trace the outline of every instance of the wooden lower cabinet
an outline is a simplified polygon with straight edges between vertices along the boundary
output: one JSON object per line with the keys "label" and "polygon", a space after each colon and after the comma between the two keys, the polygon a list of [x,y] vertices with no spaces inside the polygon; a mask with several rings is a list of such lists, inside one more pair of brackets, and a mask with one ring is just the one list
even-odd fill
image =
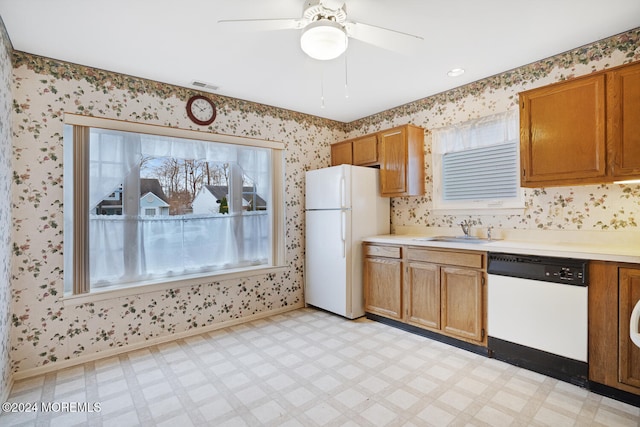
{"label": "wooden lower cabinet", "polygon": [[483,320],[483,285],[484,272],[467,268],[441,267],[442,306],[442,330],[450,335],[475,341],[482,341],[484,337]]}
{"label": "wooden lower cabinet", "polygon": [[397,258],[391,259],[367,254],[376,251],[377,245],[365,244],[364,276],[365,296],[365,311],[401,321],[407,324],[442,334],[475,344],[486,345],[485,325],[486,321],[486,294],[485,290],[486,252],[464,251],[405,246],[397,247]]}
{"label": "wooden lower cabinet", "polygon": [[365,301],[365,311],[371,313],[398,320],[402,318],[402,262],[400,258],[401,251],[400,247],[392,246],[377,246],[365,245],[364,250],[363,282]]}
{"label": "wooden lower cabinet", "polygon": [[629,337],[630,333],[630,322],[631,314],[633,309],[640,299],[640,268],[619,268],[619,335],[619,359],[618,361],[620,374],[619,378],[620,382],[633,388],[640,394],[640,348],[635,345]]}
{"label": "wooden lower cabinet", "polygon": [[632,309],[640,299],[640,266],[610,262],[591,261],[589,271],[589,380],[610,387],[640,396],[640,349],[634,345],[629,337],[630,317]]}
{"label": "wooden lower cabinet", "polygon": [[440,277],[439,273],[440,268],[436,265],[416,262],[408,262],[405,291],[406,309],[406,319],[407,323],[420,327],[425,327],[435,329],[441,329],[441,324],[440,308],[441,294]]}

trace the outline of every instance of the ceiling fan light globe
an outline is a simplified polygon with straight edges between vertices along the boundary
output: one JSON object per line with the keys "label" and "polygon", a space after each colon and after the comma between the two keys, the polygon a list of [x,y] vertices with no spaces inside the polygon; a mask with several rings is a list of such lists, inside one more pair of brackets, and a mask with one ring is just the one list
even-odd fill
{"label": "ceiling fan light globe", "polygon": [[302,50],[310,57],[319,60],[330,60],[336,58],[346,51],[348,43],[348,37],[343,27],[339,24],[335,22],[326,20],[319,20],[310,24],[303,30],[300,42]]}

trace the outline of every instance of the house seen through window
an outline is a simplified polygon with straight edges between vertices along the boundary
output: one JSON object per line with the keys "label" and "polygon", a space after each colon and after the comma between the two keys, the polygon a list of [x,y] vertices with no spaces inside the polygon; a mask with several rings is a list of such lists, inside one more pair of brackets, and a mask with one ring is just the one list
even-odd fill
{"label": "house seen through window", "polygon": [[[65,253],[75,253],[65,257],[66,270],[77,274],[65,274],[65,291],[69,293],[87,293],[92,289],[118,287],[149,283],[191,275],[273,265],[274,212],[272,208],[273,190],[273,154],[270,148],[196,140],[88,127],[84,133],[67,127],[65,134],[65,202],[73,205],[76,219],[69,209],[65,209],[65,225],[73,228],[77,235],[65,242]],[[88,175],[88,185],[83,196],[77,181],[82,179],[81,175]],[[77,241],[83,227],[78,228],[78,222],[86,222],[87,235],[84,242]],[[76,217],[80,204],[86,209],[84,217]],[[88,253],[84,263],[78,256],[78,250]],[[74,265],[85,264],[83,273],[78,274]],[[68,171],[67,162],[74,163],[73,173]],[[78,159],[85,159],[84,165],[80,165]]]}

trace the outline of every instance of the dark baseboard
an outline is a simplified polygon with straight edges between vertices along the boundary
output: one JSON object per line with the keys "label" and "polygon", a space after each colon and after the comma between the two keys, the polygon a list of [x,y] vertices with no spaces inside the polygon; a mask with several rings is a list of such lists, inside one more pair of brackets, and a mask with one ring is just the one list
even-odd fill
{"label": "dark baseboard", "polygon": [[591,381],[589,381],[588,387],[590,391],[634,406],[640,407],[640,395],[638,395],[615,388],[606,385]]}
{"label": "dark baseboard", "polygon": [[567,382],[586,388],[588,384],[588,363],[568,358],[525,346],[502,340],[489,336],[488,339],[488,347],[492,357],[505,362]]}
{"label": "dark baseboard", "polygon": [[473,344],[424,329],[398,321],[374,314],[370,313],[366,313],[366,318],[395,327],[399,329],[445,343],[455,347],[459,348],[478,354],[485,356],[489,355],[487,347]]}

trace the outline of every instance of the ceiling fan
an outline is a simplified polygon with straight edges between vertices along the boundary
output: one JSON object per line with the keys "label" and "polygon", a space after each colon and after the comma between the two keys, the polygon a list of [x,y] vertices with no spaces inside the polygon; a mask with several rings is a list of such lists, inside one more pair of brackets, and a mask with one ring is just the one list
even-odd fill
{"label": "ceiling fan", "polygon": [[302,50],[312,58],[320,60],[330,60],[338,57],[346,51],[349,37],[369,44],[389,50],[409,53],[415,50],[416,45],[424,40],[422,37],[378,26],[347,20],[347,15],[345,2],[334,0],[308,0],[304,2],[302,18],[280,19],[255,19],[223,20],[217,21],[222,24],[234,24],[239,28],[254,30],[284,30],[291,29],[302,30],[300,41]]}

